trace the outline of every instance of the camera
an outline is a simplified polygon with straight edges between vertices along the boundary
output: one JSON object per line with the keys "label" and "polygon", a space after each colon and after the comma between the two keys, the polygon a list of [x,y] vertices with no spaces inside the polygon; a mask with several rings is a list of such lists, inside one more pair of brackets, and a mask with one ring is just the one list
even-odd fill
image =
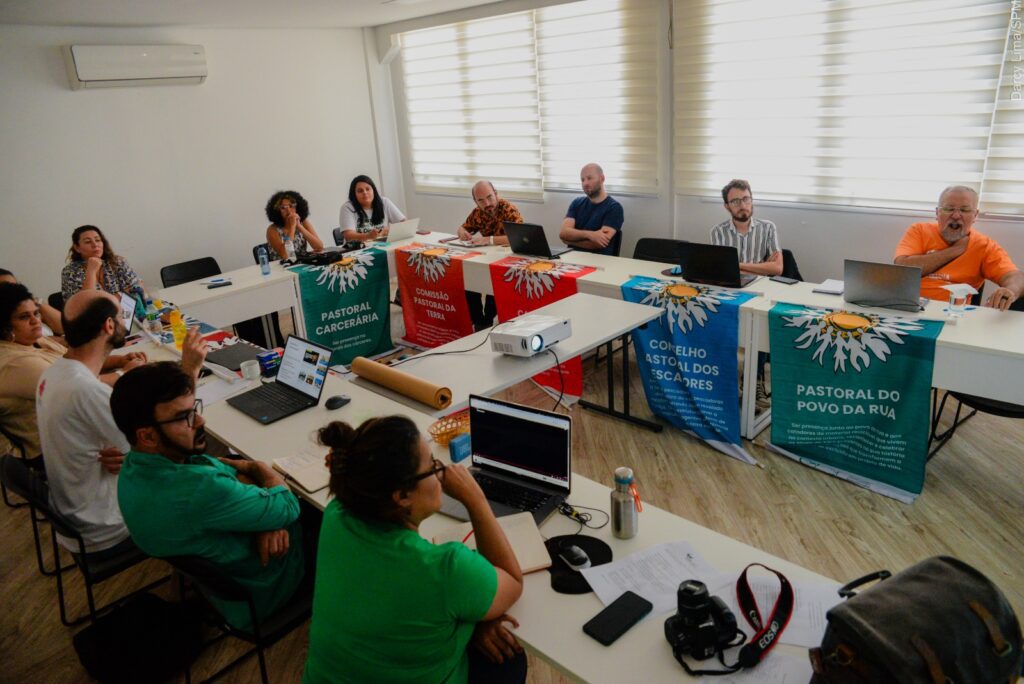
{"label": "camera", "polygon": [[665,636],[677,658],[687,654],[698,660],[704,660],[729,647],[739,632],[736,618],[721,598],[709,595],[706,585],[702,582],[690,579],[681,583],[677,590],[677,614],[667,618],[664,624]]}

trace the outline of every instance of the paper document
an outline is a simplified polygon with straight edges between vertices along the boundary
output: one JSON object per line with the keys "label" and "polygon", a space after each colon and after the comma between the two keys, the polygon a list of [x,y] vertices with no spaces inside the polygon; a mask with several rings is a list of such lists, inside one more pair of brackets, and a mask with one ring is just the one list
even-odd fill
{"label": "paper document", "polygon": [[[805,684],[811,679],[813,672],[808,656],[794,656],[777,652],[772,653],[754,668],[723,676],[707,676],[701,677],[697,680],[705,683],[724,684]],[[727,663],[735,663],[737,650],[729,650],[725,659]],[[718,665],[717,661],[706,661],[715,663],[708,668],[713,669]]]}
{"label": "paper document", "polygon": [[697,579],[707,583],[720,576],[720,572],[708,564],[688,541],[679,541],[654,546],[611,563],[585,569],[581,571],[599,599],[607,606],[627,590],[633,591],[653,604],[652,614],[674,611],[677,606],[677,590],[680,583],[689,579]]}
{"label": "paper document", "polygon": [[301,452],[293,455],[273,460],[273,467],[295,482],[303,489],[311,494],[327,487],[329,483],[330,471],[326,468],[324,456],[305,452]]}
{"label": "paper document", "polygon": [[845,284],[843,280],[832,279],[828,279],[813,288],[812,292],[836,295],[840,295],[844,293]]}
{"label": "paper document", "polygon": [[234,383],[216,376],[211,376],[196,387],[195,397],[202,400],[205,407],[209,407],[218,402],[230,396],[255,387],[259,380],[253,381],[243,381],[239,378]]}

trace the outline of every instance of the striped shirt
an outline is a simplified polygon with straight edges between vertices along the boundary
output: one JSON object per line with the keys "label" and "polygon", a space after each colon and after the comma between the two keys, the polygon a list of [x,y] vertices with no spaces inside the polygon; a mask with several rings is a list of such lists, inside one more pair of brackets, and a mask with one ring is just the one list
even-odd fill
{"label": "striped shirt", "polygon": [[774,254],[781,251],[778,239],[776,226],[770,221],[753,218],[746,234],[740,234],[735,228],[731,219],[714,226],[711,230],[711,240],[713,245],[737,247],[739,263],[761,263],[766,261]]}

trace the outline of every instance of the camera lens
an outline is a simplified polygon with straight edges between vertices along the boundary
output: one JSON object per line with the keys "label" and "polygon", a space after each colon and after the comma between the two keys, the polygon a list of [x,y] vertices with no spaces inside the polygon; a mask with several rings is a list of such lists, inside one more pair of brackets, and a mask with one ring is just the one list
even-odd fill
{"label": "camera lens", "polygon": [[702,582],[695,580],[687,580],[680,584],[677,591],[677,605],[680,618],[688,625],[695,625],[706,620],[710,612],[710,601],[706,585]]}

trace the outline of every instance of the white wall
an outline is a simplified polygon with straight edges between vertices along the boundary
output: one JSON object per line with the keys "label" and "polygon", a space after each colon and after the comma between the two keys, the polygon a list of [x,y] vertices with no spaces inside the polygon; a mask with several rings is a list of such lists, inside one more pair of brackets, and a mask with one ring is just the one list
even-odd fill
{"label": "white wall", "polygon": [[[158,287],[160,266],[212,254],[225,271],[252,263],[251,247],[262,240],[268,223],[262,211],[268,196],[277,189],[295,188],[309,200],[313,224],[328,243],[351,178],[358,173],[379,175],[369,99],[362,33],[358,30],[274,30],[71,28],[0,26],[0,202],[4,208],[0,265],[14,271],[40,297],[59,288],[59,275],[74,227],[86,223],[98,224],[153,290]],[[58,46],[70,43],[192,43],[205,45],[209,69],[208,81],[199,86],[166,86],[70,91]]]}

